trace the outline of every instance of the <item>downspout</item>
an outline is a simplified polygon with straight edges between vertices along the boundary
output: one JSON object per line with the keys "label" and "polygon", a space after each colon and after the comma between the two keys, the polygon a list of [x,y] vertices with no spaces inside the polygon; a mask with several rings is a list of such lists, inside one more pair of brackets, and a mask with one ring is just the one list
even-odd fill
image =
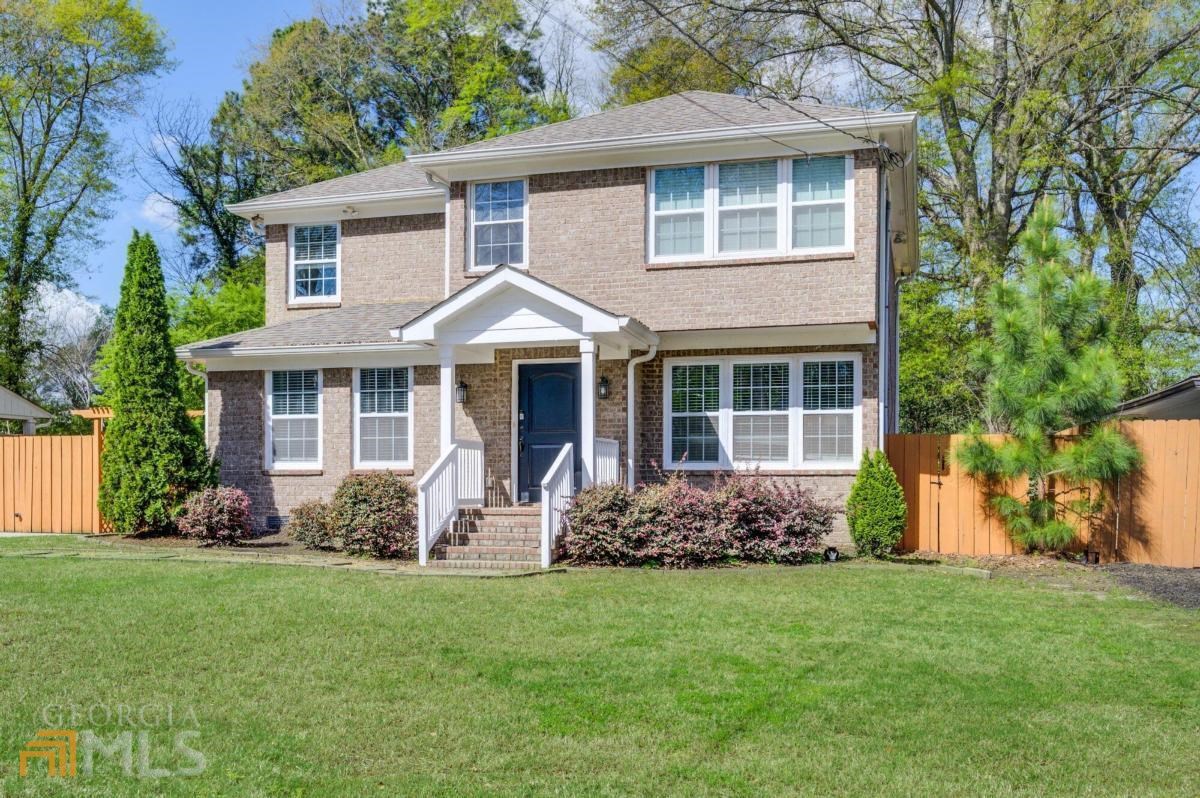
{"label": "downspout", "polygon": [[636,394],[635,367],[654,358],[657,354],[658,344],[653,342],[646,353],[628,361],[627,370],[626,392],[627,398],[627,433],[626,442],[627,464],[627,486],[631,491],[636,485],[635,464],[636,410]]}
{"label": "downspout", "polygon": [[450,245],[451,189],[450,184],[437,178],[432,172],[426,172],[426,178],[428,182],[441,188],[444,194],[444,297],[449,297],[451,293],[450,266],[450,259],[451,249]]}

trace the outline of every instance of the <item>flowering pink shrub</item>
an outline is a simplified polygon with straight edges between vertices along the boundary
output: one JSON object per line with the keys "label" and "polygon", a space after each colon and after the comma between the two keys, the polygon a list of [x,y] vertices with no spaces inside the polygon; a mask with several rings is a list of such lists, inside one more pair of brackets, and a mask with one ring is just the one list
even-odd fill
{"label": "flowering pink shrub", "polygon": [[296,506],[291,512],[285,530],[288,536],[310,549],[333,550],[337,548],[337,542],[334,538],[330,522],[330,508],[325,502],[314,500]]}
{"label": "flowering pink shrub", "polygon": [[580,491],[568,513],[568,528],[562,543],[562,558],[580,564],[637,566],[652,565],[673,568],[702,567],[734,562],[797,563],[815,557],[837,511],[833,504],[816,499],[808,490],[794,486],[783,486],[742,474],[726,477],[709,489],[696,487],[676,473],[659,484],[648,485],[633,493],[616,484]]}
{"label": "flowering pink shrub", "polygon": [[341,547],[348,553],[370,554],[384,558],[411,558],[416,556],[417,530],[415,491],[407,480],[390,472],[375,472],[368,474],[348,476],[336,489],[329,510],[329,522],[333,538],[341,542]]}
{"label": "flowering pink shrub", "polygon": [[176,527],[183,537],[199,540],[208,545],[228,545],[252,536],[252,522],[249,497],[240,489],[228,487],[209,488],[194,493],[185,501],[181,513],[176,519]]}

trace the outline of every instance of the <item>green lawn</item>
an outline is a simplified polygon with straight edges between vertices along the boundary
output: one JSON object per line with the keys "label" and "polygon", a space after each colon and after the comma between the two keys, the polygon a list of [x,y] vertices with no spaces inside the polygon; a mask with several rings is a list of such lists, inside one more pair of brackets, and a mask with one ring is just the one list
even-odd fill
{"label": "green lawn", "polygon": [[[999,579],[988,581],[898,566],[841,565],[697,572],[593,571],[514,579],[434,579],[279,566],[0,557],[0,795],[661,795],[1196,795],[1200,789],[1200,615],[1119,594],[1093,595]],[[90,778],[17,777],[17,750],[44,724],[44,706],[170,705],[201,733],[189,743],[208,758],[203,775],[154,780],[125,776],[118,761],[99,759]],[[171,732],[150,728],[151,766],[174,769],[189,762],[173,753]],[[100,716],[84,724],[107,742],[129,727]],[[41,541],[9,540],[0,551],[43,548]]]}

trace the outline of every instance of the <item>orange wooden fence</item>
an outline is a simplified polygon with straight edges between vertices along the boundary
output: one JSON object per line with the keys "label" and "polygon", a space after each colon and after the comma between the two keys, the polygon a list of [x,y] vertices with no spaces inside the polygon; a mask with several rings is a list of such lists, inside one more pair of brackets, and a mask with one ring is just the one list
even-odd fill
{"label": "orange wooden fence", "polygon": [[[1112,483],[1089,487],[1090,497],[1104,499],[1100,513],[1080,521],[1076,547],[1096,549],[1104,561],[1126,561],[1183,567],[1200,567],[1200,420],[1175,421],[1122,421],[1119,426],[1141,450],[1144,462],[1136,472]],[[901,545],[906,549],[978,556],[1015,553],[1016,549],[1001,522],[990,510],[987,495],[980,485],[961,469],[953,453],[966,436],[932,435],[888,435],[885,450],[903,487],[909,508],[908,525]],[[1010,495],[1022,496],[1026,483],[1007,485]]]}
{"label": "orange wooden fence", "polygon": [[100,472],[100,436],[22,436],[0,437],[0,532],[74,532],[93,533],[102,531],[102,522],[96,503]]}

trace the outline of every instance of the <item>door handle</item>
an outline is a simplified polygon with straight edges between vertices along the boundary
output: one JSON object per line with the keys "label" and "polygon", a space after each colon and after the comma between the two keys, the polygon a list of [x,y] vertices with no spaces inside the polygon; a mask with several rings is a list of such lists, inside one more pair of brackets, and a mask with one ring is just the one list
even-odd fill
{"label": "door handle", "polygon": [[525,440],[523,436],[519,437],[518,444],[518,453],[523,453],[525,448]]}

